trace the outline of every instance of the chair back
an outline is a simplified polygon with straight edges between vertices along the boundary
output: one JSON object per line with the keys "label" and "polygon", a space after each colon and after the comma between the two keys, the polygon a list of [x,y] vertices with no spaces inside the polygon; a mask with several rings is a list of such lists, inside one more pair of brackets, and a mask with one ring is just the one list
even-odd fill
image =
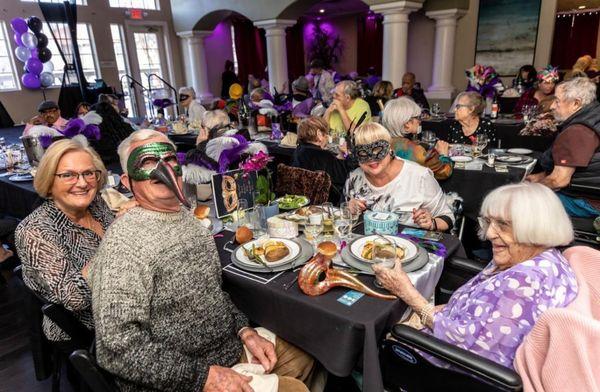
{"label": "chair back", "polygon": [[42,313],[47,317],[55,324],[71,337],[71,344],[73,349],[82,348],[89,348],[93,342],[94,336],[94,332],[88,329],[75,317],[73,313],[64,308],[62,305],[51,303],[47,303],[42,306]]}
{"label": "chair back", "polygon": [[50,343],[46,338],[42,328],[43,314],[41,310],[44,303],[37,295],[22,282],[22,266],[20,265],[14,269],[14,275],[21,280],[21,285],[23,296],[23,305],[22,309],[26,320],[30,344],[36,379],[40,381],[47,379],[52,375],[54,367],[53,362],[53,349]]}
{"label": "chair back", "polygon": [[116,392],[118,389],[112,376],[102,369],[97,363],[94,357],[86,350],[75,350],[69,357],[70,361],[84,381],[93,392]]}
{"label": "chair back", "polygon": [[277,181],[275,191],[278,195],[288,194],[303,195],[310,199],[311,204],[316,205],[324,203],[328,201],[330,189],[332,184],[330,176],[325,171],[311,171],[304,169],[285,165],[281,163],[277,166]]}

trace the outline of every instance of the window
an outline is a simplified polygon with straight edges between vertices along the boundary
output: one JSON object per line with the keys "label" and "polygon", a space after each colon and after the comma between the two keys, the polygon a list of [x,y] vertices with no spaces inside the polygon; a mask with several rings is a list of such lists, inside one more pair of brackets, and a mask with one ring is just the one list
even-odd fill
{"label": "window", "polygon": [[[131,74],[127,56],[127,52],[125,44],[123,26],[116,24],[111,24],[110,26],[114,51],[117,64],[119,79],[119,81],[124,74]],[[123,89],[125,106],[128,110],[130,116],[134,116],[136,112],[134,109],[132,93],[127,80],[126,80],[120,85]]]}
{"label": "window", "polygon": [[[96,57],[91,25],[82,23],[77,25],[77,41],[84,74],[88,82],[95,83],[95,79],[100,77],[99,68],[96,63]],[[54,66],[55,85],[61,86],[62,82],[64,67],[64,62],[55,43],[47,24],[44,30],[49,39],[48,47],[52,53],[51,61]],[[71,61],[72,51],[70,44],[70,36],[67,24],[52,23],[51,25],[56,38],[60,43],[67,61]]]}
{"label": "window", "polygon": [[109,0],[110,7],[121,8],[133,8],[153,10],[160,10],[159,4],[159,0]]}
{"label": "window", "polygon": [[230,27],[232,46],[233,58],[234,68],[234,72],[237,76],[238,74],[238,61],[236,52],[235,37],[235,29],[233,25],[233,23]]}
{"label": "window", "polygon": [[12,50],[8,38],[9,37],[7,33],[6,24],[2,21],[0,21],[0,91],[13,90],[19,90],[19,85],[17,82]]}
{"label": "window", "polygon": [[[52,3],[63,3],[64,0],[40,0],[41,2]],[[79,5],[87,5],[87,0],[76,0],[76,4]],[[22,0],[20,1],[27,2],[38,2],[38,0]]]}
{"label": "window", "polygon": [[[134,37],[137,57],[139,65],[140,73],[139,77],[142,84],[147,88],[149,87],[148,82],[148,75],[153,74],[163,77],[162,71],[161,56],[159,45],[159,34],[151,32],[145,33],[139,33],[135,32]],[[163,83],[157,78],[151,78],[152,89],[159,89],[164,87]],[[145,97],[145,105],[149,106],[148,97]]]}

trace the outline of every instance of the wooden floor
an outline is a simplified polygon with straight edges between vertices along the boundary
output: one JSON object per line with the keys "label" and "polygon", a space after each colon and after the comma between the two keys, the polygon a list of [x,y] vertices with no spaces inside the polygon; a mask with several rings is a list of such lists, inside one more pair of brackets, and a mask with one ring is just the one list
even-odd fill
{"label": "wooden floor", "polygon": [[[51,392],[51,378],[43,381],[36,381],[33,362],[30,350],[25,321],[21,311],[21,293],[19,285],[22,284],[17,278],[11,277],[6,284],[0,284],[0,392]],[[339,378],[330,375],[325,392],[349,392],[358,391],[351,378]],[[61,392],[73,392],[73,390],[64,373],[61,378]]]}
{"label": "wooden floor", "polygon": [[[38,382],[35,377],[34,367],[30,350],[25,321],[21,311],[21,293],[19,289],[20,281],[14,277],[9,279],[8,283],[0,284],[0,392],[51,392],[51,379]],[[61,392],[69,392],[73,391],[65,377],[61,377]]]}

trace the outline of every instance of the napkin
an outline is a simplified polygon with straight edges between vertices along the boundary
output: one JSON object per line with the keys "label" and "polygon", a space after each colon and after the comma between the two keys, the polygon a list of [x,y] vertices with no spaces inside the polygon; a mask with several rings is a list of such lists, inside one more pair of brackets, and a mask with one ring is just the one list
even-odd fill
{"label": "napkin", "polygon": [[129,199],[115,189],[111,188],[108,188],[101,191],[101,196],[107,204],[112,211],[118,211],[121,206],[125,203],[129,201]]}
{"label": "napkin", "polygon": [[[244,347],[245,353],[249,363],[241,363],[233,366],[232,369],[241,374],[252,377],[250,384],[254,391],[269,392],[278,392],[278,377],[274,374],[265,374],[265,371],[261,364],[256,364],[252,363],[253,356],[245,346]],[[275,345],[276,340],[276,336],[273,332],[261,327],[255,329],[258,334]]]}

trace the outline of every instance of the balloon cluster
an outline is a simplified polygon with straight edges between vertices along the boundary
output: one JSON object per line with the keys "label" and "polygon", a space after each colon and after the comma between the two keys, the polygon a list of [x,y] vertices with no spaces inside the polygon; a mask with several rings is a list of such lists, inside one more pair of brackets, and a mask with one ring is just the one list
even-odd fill
{"label": "balloon cluster", "polygon": [[53,63],[49,61],[53,55],[47,47],[48,43],[48,37],[41,32],[42,28],[42,22],[37,16],[31,16],[27,20],[22,18],[15,18],[11,20],[11,26],[14,32],[14,40],[17,46],[15,53],[16,58],[25,64],[24,70],[25,72],[22,76],[21,81],[26,88],[33,89],[45,88],[51,86],[54,81],[54,77],[52,73],[54,69]]}

